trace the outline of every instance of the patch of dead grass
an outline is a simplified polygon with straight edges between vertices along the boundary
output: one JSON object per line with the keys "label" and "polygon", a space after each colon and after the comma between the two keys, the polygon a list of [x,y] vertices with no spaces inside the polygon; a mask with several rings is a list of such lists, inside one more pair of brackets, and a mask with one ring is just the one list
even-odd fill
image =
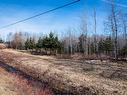
{"label": "patch of dead grass", "polygon": [[[125,70],[127,70],[127,65],[123,64],[120,65],[116,63],[108,62],[102,62],[98,60],[80,62],[78,61],[69,60],[61,59],[60,60],[52,58],[49,57],[50,62],[49,60],[48,62],[48,57],[40,57],[35,56],[23,53],[18,52],[13,50],[5,50],[2,52],[1,50],[0,57],[1,59],[8,64],[19,69],[36,78],[37,78],[42,81],[46,81],[48,83],[54,88],[57,90],[62,90],[71,92],[75,93],[79,93],[76,95],[85,95],[83,94],[90,95],[127,95],[127,80],[116,80],[108,78],[103,77],[99,74],[102,73],[104,71],[106,72],[112,70],[122,68]],[[10,58],[10,59],[8,58],[9,56]]]}
{"label": "patch of dead grass", "polygon": [[[37,87],[35,86],[37,85],[30,85],[33,83],[31,83],[26,79],[23,78],[23,77],[16,74],[11,74],[6,71],[2,68],[0,66],[0,95],[53,95],[50,90],[40,87],[41,88]],[[33,84],[35,84],[34,81]]]}

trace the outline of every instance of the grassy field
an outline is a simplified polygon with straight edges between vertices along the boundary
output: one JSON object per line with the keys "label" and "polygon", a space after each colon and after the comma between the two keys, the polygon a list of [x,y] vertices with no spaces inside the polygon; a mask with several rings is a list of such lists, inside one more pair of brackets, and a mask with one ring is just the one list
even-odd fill
{"label": "grassy field", "polygon": [[108,60],[107,61],[93,60],[88,60],[82,61],[76,60],[62,59],[58,59],[54,57],[46,56],[36,56],[24,53],[18,52],[14,50],[10,50],[6,49],[7,50],[1,50],[0,53],[0,60],[5,63],[19,69],[24,72],[33,77],[37,79],[47,83],[54,91],[62,91],[67,94],[68,93],[72,95],[127,95],[127,64],[123,62],[118,63],[116,62],[112,62]]}

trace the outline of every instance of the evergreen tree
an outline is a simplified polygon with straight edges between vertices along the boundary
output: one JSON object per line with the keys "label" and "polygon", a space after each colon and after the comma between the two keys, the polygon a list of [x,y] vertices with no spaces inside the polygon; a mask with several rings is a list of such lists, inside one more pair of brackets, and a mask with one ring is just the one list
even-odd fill
{"label": "evergreen tree", "polygon": [[44,49],[45,47],[45,50],[49,50],[51,54],[51,51],[55,51],[55,53],[58,49],[59,48],[60,50],[61,46],[60,47],[61,43],[59,41],[57,36],[53,36],[55,35],[51,32],[49,35],[49,36],[44,37],[42,40],[42,45]]}
{"label": "evergreen tree", "polygon": [[113,42],[109,36],[108,38],[107,38],[104,40],[101,39],[98,45],[99,53],[104,53],[105,51],[106,54],[110,54],[108,53],[112,52],[113,48]]}
{"label": "evergreen tree", "polygon": [[120,55],[123,57],[127,57],[127,43],[120,51]]}
{"label": "evergreen tree", "polygon": [[29,42],[29,38],[28,37],[25,43],[25,49],[28,50],[30,46]]}
{"label": "evergreen tree", "polygon": [[107,39],[106,37],[106,40],[104,42],[104,49],[106,52],[106,54],[109,54],[113,49],[113,42],[109,36]]}
{"label": "evergreen tree", "polygon": [[98,49],[99,53],[103,53],[104,51],[104,41],[101,39],[98,44]]}
{"label": "evergreen tree", "polygon": [[25,43],[25,49],[28,49],[26,50],[31,49],[32,49],[32,50],[36,48],[36,46],[35,39],[30,37],[29,39],[28,37]]}
{"label": "evergreen tree", "polygon": [[36,45],[36,47],[40,49],[43,48],[43,44],[42,46],[43,42],[42,44],[42,38],[40,37]]}

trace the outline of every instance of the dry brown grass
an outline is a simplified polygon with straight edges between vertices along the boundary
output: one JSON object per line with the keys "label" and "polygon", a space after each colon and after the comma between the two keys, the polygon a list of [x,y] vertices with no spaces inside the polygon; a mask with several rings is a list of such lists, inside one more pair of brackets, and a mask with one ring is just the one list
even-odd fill
{"label": "dry brown grass", "polygon": [[29,82],[26,78],[25,80],[23,77],[16,74],[11,74],[3,69],[3,68],[0,67],[0,95],[53,95],[50,90],[46,89],[45,89],[41,87],[39,88],[35,86],[37,85],[31,85],[36,83],[32,82],[34,83],[30,83],[33,81]]}
{"label": "dry brown grass", "polygon": [[47,57],[35,56],[23,53],[17,52],[13,50],[2,50],[4,51],[0,51],[0,59],[4,62],[25,72],[29,75],[30,75],[40,80],[48,83],[56,90],[68,92],[79,95],[123,95],[127,95],[127,78],[126,80],[127,72],[127,64],[125,63],[117,64],[119,63],[108,62],[110,61],[103,62],[98,60],[84,61],[80,61],[64,59],[57,59],[49,57],[50,58]]}

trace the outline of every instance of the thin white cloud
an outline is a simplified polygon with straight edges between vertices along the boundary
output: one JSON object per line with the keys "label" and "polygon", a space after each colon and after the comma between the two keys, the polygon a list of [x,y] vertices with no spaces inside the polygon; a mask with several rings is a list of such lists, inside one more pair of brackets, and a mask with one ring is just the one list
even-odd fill
{"label": "thin white cloud", "polygon": [[118,3],[115,3],[111,1],[105,0],[100,0],[102,1],[109,4],[114,4],[120,7],[122,7],[127,8],[127,5],[122,4]]}

